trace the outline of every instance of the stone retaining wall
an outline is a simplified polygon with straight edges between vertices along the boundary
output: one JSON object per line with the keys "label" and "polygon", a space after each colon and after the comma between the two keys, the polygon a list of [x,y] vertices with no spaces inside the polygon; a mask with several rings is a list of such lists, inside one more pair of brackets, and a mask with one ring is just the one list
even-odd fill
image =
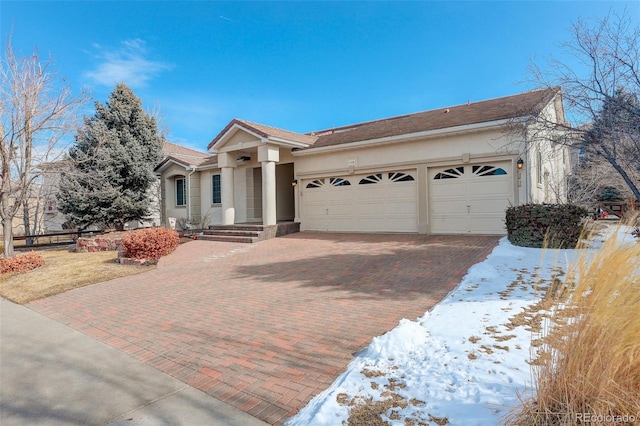
{"label": "stone retaining wall", "polygon": [[121,236],[98,236],[96,237],[84,237],[78,238],[76,245],[76,252],[80,253],[110,251],[117,251],[118,255],[117,262],[126,265],[143,265],[156,264],[158,260],[146,259],[137,259],[124,257],[124,249]]}
{"label": "stone retaining wall", "polygon": [[76,252],[80,253],[89,252],[112,251],[123,251],[122,238],[120,237],[96,236],[98,237],[81,237],[77,239],[76,246]]}

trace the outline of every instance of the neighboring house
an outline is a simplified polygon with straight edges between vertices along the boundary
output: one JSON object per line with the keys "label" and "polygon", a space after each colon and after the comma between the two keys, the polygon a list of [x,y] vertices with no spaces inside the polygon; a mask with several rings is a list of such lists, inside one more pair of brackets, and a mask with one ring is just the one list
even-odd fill
{"label": "neighboring house", "polygon": [[[523,93],[517,95],[302,134],[234,118],[213,140],[207,148],[213,154],[206,158],[185,159],[171,154],[155,168],[162,181],[163,221],[170,217],[191,221],[193,225],[248,223],[274,224],[279,221],[298,221],[302,230],[324,231],[483,234],[505,234],[505,210],[508,206],[531,202],[560,201],[566,196],[565,180],[569,165],[566,147],[540,137],[541,131],[527,114],[535,110],[548,119],[565,122],[560,89],[548,89]],[[520,125],[525,131],[514,131]],[[534,135],[527,140],[523,135]]]}
{"label": "neighboring house", "polygon": [[58,205],[56,196],[62,172],[64,171],[65,165],[64,159],[59,161],[51,162],[41,166],[42,170],[42,181],[44,190],[43,194],[44,210],[42,217],[42,229],[43,233],[47,233],[59,231],[70,228],[64,215],[58,211]]}
{"label": "neighboring house", "polygon": [[[28,213],[29,221],[29,230],[28,234],[33,235],[46,233],[52,230],[54,231],[63,229],[65,218],[57,210],[57,206],[55,194],[57,193],[57,187],[63,162],[61,161],[38,163],[37,168],[42,173],[31,184],[29,189],[27,203],[28,209],[25,210],[24,204],[20,207],[18,212],[13,219],[13,236],[25,236],[25,217]],[[0,235],[2,235],[2,230],[0,230]]]}

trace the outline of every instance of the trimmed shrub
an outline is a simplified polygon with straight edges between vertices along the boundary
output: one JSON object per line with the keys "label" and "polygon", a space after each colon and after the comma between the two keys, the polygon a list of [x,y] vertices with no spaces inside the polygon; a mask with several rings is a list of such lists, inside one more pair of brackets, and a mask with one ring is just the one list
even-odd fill
{"label": "trimmed shrub", "polygon": [[0,273],[15,272],[25,272],[44,265],[45,261],[41,255],[32,251],[32,252],[21,254],[11,258],[0,258]]}
{"label": "trimmed shrub", "polygon": [[582,207],[569,204],[528,204],[524,205],[508,207],[506,214],[506,224],[509,242],[518,246],[539,248],[543,247],[554,248],[573,248],[577,245],[583,229],[582,220],[589,216],[589,211]]}
{"label": "trimmed shrub", "polygon": [[179,237],[176,231],[165,228],[155,228],[153,229],[143,229],[134,231],[125,236],[122,241],[125,257],[139,259],[149,259],[156,260],[163,256],[171,253],[179,244]]}

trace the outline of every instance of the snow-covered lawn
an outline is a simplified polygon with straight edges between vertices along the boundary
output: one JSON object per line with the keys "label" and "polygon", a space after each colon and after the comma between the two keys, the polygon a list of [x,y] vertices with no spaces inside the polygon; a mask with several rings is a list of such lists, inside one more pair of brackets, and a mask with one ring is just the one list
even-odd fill
{"label": "snow-covered lawn", "polygon": [[[519,403],[519,398],[531,390],[532,379],[530,361],[535,358],[545,306],[541,300],[547,287],[566,273],[568,263],[577,260],[578,250],[545,250],[514,247],[504,237],[486,260],[471,267],[461,283],[440,303],[415,321],[405,319],[393,330],[372,340],[370,346],[355,357],[345,372],[325,391],[315,397],[286,425],[340,425],[348,419],[357,424],[378,424],[381,418],[392,425],[430,424],[469,425],[491,425],[500,423],[500,419]],[[621,232],[620,237],[631,237]]]}

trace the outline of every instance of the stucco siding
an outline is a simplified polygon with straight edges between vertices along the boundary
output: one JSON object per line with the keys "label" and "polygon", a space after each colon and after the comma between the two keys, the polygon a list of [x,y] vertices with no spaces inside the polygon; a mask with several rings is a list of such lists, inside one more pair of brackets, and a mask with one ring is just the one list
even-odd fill
{"label": "stucco siding", "polygon": [[463,160],[463,154],[467,154],[471,157],[483,157],[517,152],[519,146],[512,142],[510,138],[498,130],[477,133],[411,141],[358,147],[351,149],[341,149],[334,152],[320,152],[310,155],[306,153],[294,154],[296,167],[296,177],[310,176],[320,173],[349,172],[349,161],[355,161],[354,172],[367,171],[382,167],[393,168],[403,165],[416,164],[436,164],[440,162],[453,162]]}
{"label": "stucco siding", "polygon": [[[304,184],[315,177],[356,177],[372,173],[382,173],[384,180],[387,174],[404,170],[413,170],[416,180],[415,198],[411,201],[398,202],[395,208],[407,210],[403,213],[405,218],[413,216],[413,226],[405,225],[402,229],[424,233],[431,232],[429,202],[430,198],[429,171],[461,165],[487,165],[498,164],[507,169],[508,175],[501,180],[506,203],[519,203],[521,196],[518,177],[515,166],[522,144],[499,129],[479,132],[404,142],[399,142],[316,153],[311,155],[294,153],[296,178]],[[309,203],[303,198],[309,195],[304,186],[297,191],[303,197],[299,202],[299,213],[302,224],[302,229],[306,229],[305,204]],[[491,226],[477,227],[489,230],[493,233],[501,233],[502,224],[494,218]],[[468,223],[479,223],[474,215]],[[475,232],[466,228],[460,233]],[[389,191],[389,199],[393,198],[393,193]],[[500,213],[493,212],[493,217]],[[388,191],[394,190],[390,185]],[[390,224],[388,230],[394,229]]]}
{"label": "stucco siding", "polygon": [[163,192],[162,196],[165,207],[165,220],[168,222],[164,225],[169,226],[168,219],[172,217],[178,219],[187,219],[187,210],[186,206],[176,206],[176,194],[175,185],[176,178],[186,178],[186,172],[184,168],[174,164],[167,168],[162,175],[163,180],[162,187]]}

